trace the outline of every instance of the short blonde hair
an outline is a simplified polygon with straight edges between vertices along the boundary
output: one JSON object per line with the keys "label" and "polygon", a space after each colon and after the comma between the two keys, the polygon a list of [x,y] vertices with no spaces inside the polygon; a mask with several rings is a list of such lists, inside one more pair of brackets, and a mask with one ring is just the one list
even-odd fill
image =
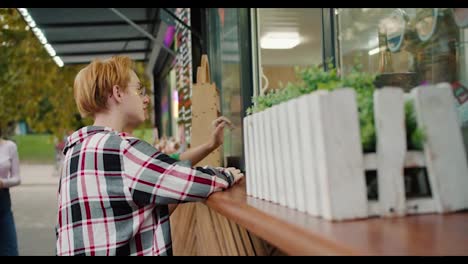
{"label": "short blonde hair", "polygon": [[126,91],[128,83],[130,79],[130,71],[134,69],[134,62],[127,56],[114,56],[106,60],[94,59],[89,65],[84,68],[76,75],[74,83],[74,95],[77,106],[80,113],[83,117],[91,116],[92,117],[97,113],[107,108],[107,97],[112,91],[112,87],[115,85],[119,85],[123,91]]}

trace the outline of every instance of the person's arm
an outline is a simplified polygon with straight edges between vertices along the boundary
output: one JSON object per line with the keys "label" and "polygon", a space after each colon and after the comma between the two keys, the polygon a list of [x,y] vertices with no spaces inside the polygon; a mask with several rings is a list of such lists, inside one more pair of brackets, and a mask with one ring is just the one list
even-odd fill
{"label": "person's arm", "polygon": [[9,151],[11,162],[10,177],[6,179],[2,179],[0,184],[0,188],[10,188],[19,185],[21,182],[19,171],[19,160],[18,155],[17,148],[16,144],[13,143],[9,149]]}
{"label": "person's arm", "polygon": [[169,215],[170,215],[174,212],[178,205],[179,204],[170,204],[168,205],[169,211]]}
{"label": "person's arm", "polygon": [[208,142],[201,145],[194,147],[191,148],[184,152],[179,155],[179,159],[182,160],[187,160],[191,161],[192,164],[196,164],[200,161],[207,156],[218,147],[219,147],[219,145],[217,146],[210,142]]}
{"label": "person's arm", "polygon": [[123,160],[124,180],[129,188],[135,202],[142,205],[153,204],[164,205],[175,204],[183,202],[198,201],[204,200],[214,192],[221,191],[229,187],[240,179],[243,175],[239,170],[231,168],[191,167],[185,166],[180,162],[160,152],[155,148],[149,144],[136,138],[125,140],[122,162]]}
{"label": "person's arm", "polygon": [[180,154],[180,160],[190,160],[192,164],[196,164],[207,156],[213,151],[223,144],[224,133],[224,127],[227,125],[232,126],[231,122],[227,118],[223,117],[220,117],[213,121],[213,125],[215,128],[209,141],[201,145],[192,148]]}

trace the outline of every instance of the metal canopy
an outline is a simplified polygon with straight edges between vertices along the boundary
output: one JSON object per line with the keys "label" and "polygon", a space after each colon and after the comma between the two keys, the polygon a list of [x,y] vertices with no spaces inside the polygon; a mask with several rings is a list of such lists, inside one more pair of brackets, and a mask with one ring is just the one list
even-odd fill
{"label": "metal canopy", "polygon": [[[133,25],[109,8],[28,8],[27,10],[36,23],[37,27],[41,29],[48,42],[56,52],[56,55],[60,57],[65,65],[84,63],[88,63],[96,58],[107,58],[115,54],[127,55],[136,61],[147,61],[151,53],[153,46],[152,40],[140,30],[144,30],[152,36],[157,36],[160,21],[158,8],[116,8],[116,10],[131,21]],[[139,29],[134,26],[141,27]]]}

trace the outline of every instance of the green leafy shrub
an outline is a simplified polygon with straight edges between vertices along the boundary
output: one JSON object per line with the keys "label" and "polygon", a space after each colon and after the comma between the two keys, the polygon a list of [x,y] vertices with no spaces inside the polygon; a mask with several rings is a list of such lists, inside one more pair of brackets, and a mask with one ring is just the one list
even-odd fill
{"label": "green leafy shrub", "polygon": [[423,129],[419,127],[416,120],[414,106],[412,101],[405,101],[405,122],[407,133],[407,149],[414,150],[423,150],[423,144],[426,139],[426,135]]}
{"label": "green leafy shrub", "polygon": [[[355,65],[348,75],[341,77],[331,63],[328,62],[328,71],[326,71],[320,66],[312,66],[304,68],[296,67],[296,74],[300,82],[294,83],[288,82],[283,88],[270,91],[264,95],[253,97],[253,106],[247,109],[247,115],[258,112],[273,106],[300,96],[306,94],[319,90],[326,90],[331,91],[338,88],[353,88],[356,92],[358,109],[359,115],[360,131],[362,146],[364,152],[376,152],[376,135],[374,121],[374,110],[373,94],[375,90],[375,75],[368,73],[362,71],[362,65]],[[413,106],[411,102],[405,102],[405,109],[408,149],[422,150],[422,146],[425,139],[425,134],[417,125]],[[284,85],[280,84],[281,88]]]}

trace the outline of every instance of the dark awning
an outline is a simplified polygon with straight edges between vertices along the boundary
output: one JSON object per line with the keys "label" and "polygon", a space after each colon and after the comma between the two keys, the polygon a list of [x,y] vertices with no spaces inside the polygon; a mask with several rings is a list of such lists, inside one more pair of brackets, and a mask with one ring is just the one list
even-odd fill
{"label": "dark awning", "polygon": [[87,63],[96,58],[105,58],[115,54],[127,55],[136,61],[147,61],[151,53],[153,45],[153,41],[140,30],[143,30],[155,38],[158,33],[160,20],[158,8],[115,8],[116,12],[109,8],[27,8],[27,10],[34,21],[56,53],[61,59],[65,65],[70,64]]}

